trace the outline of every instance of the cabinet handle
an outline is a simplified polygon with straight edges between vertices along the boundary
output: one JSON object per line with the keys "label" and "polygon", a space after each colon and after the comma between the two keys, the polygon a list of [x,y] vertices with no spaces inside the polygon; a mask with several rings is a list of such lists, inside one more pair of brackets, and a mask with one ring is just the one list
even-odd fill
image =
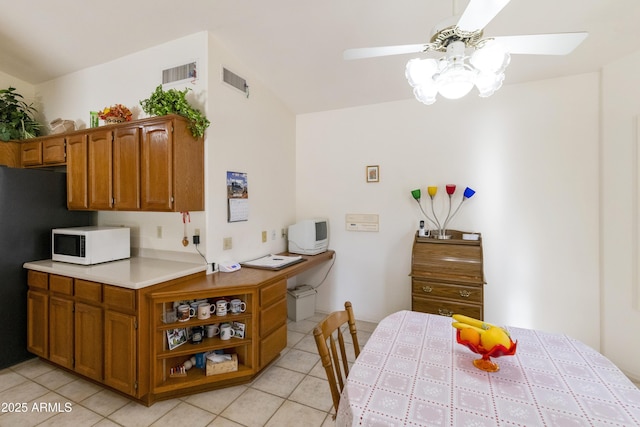
{"label": "cabinet handle", "polygon": [[432,292],[433,288],[430,286],[423,286],[422,289],[425,293],[429,293]]}
{"label": "cabinet handle", "polygon": [[471,292],[467,290],[460,290],[459,293],[460,296],[464,298],[467,298],[471,296]]}
{"label": "cabinet handle", "polygon": [[453,313],[454,312],[446,309],[438,309],[438,314],[443,316],[452,317]]}

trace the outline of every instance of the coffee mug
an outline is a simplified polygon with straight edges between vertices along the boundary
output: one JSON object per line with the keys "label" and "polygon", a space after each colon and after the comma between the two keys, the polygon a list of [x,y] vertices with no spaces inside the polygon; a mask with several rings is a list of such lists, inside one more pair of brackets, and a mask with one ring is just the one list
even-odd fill
{"label": "coffee mug", "polygon": [[242,301],[239,299],[234,299],[230,301],[230,309],[231,313],[236,314],[244,312],[246,309],[246,303]]}
{"label": "coffee mug", "polygon": [[203,327],[201,326],[196,326],[191,329],[191,340],[192,344],[198,344],[202,342],[203,336]]}
{"label": "coffee mug", "polygon": [[220,333],[220,327],[216,324],[211,324],[205,326],[206,335],[209,339],[214,337]]}
{"label": "coffee mug", "polygon": [[184,304],[180,305],[176,308],[176,314],[177,320],[181,322],[185,322],[189,320],[190,317],[194,317],[195,315],[195,309],[194,309],[188,305]]}
{"label": "coffee mug", "polygon": [[223,340],[229,340],[234,334],[231,324],[228,323],[224,323],[220,325],[220,339]]}
{"label": "coffee mug", "polygon": [[206,319],[210,318],[211,314],[215,313],[215,306],[212,305],[208,303],[199,303],[197,311],[197,315],[198,319]]}
{"label": "coffee mug", "polygon": [[217,316],[224,316],[226,315],[228,310],[229,310],[229,302],[226,300],[222,299],[217,301],[216,302],[216,307],[215,311]]}

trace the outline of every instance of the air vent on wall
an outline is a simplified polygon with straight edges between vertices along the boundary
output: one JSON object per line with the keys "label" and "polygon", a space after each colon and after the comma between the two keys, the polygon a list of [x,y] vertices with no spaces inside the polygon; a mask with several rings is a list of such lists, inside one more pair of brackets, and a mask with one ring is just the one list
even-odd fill
{"label": "air vent on wall", "polygon": [[191,79],[193,80],[197,79],[196,62],[192,62],[190,63],[163,70],[162,73],[162,83],[165,84],[183,80]]}
{"label": "air vent on wall", "polygon": [[227,69],[223,67],[222,72],[222,76],[223,82],[242,92],[248,97],[249,95],[249,87],[245,79]]}

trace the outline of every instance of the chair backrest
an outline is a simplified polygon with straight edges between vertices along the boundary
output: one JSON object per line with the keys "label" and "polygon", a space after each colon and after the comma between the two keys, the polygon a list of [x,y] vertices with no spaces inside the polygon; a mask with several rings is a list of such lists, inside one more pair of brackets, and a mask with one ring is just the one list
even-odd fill
{"label": "chair backrest", "polygon": [[349,367],[347,357],[347,348],[345,344],[343,332],[347,326],[353,342],[355,358],[357,358],[360,352],[357,336],[356,326],[351,303],[348,300],[345,304],[345,310],[333,312],[323,319],[314,329],[314,334],[315,340],[321,360],[327,376],[332,396],[334,408],[337,413],[341,393],[347,377],[349,373]]}

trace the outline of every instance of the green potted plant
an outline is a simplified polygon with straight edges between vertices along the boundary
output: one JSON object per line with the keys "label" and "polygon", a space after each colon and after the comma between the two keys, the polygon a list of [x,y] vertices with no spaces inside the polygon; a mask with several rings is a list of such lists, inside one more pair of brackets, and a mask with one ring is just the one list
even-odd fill
{"label": "green potted plant", "polygon": [[26,139],[35,137],[39,135],[41,125],[35,120],[34,115],[37,111],[32,105],[23,101],[23,96],[16,92],[16,88],[11,87],[0,90],[0,140],[5,141]]}
{"label": "green potted plant", "polygon": [[160,84],[148,99],[140,101],[140,105],[145,113],[158,116],[170,114],[176,114],[186,118],[190,122],[189,127],[194,137],[203,137],[206,130],[211,123],[201,111],[192,107],[185,97],[190,88],[186,88],[181,91],[175,89],[163,90]]}

